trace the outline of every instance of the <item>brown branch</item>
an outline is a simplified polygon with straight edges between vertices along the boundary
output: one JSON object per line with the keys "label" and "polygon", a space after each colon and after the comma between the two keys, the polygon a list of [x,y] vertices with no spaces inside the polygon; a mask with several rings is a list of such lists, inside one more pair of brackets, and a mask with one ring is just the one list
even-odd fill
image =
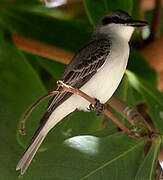
{"label": "brown branch", "polygon": [[[41,56],[66,64],[68,64],[74,55],[74,53],[69,51],[64,50],[64,49],[49,45],[45,43],[41,42],[37,40],[33,40],[20,35],[14,33],[12,36],[13,38],[13,40],[17,47],[26,52],[32,53],[37,55]],[[148,61],[151,66],[158,72],[161,74],[163,74],[163,54],[161,48],[157,48],[159,47],[163,47],[163,36],[161,36],[161,37],[150,43],[145,45],[141,50],[142,53]],[[160,80],[159,87],[160,90],[163,90],[163,81]],[[160,78],[161,80],[163,76],[159,76]]]}
{"label": "brown branch", "polygon": [[113,96],[112,96],[107,103],[108,103],[108,105],[114,109],[130,122],[132,125],[139,126],[146,128],[147,128],[152,132],[154,132],[154,129],[150,126],[149,125],[139,112],[134,108],[130,106],[129,106],[124,102],[117,97]]}
{"label": "brown branch", "polygon": [[[55,91],[51,92],[48,94],[42,97],[33,104],[26,113],[24,117],[26,117],[21,121],[20,122],[20,128],[22,128],[18,131],[21,132],[25,132],[24,127],[25,129],[25,123],[27,119],[27,118],[34,108],[38,104],[43,100],[48,97],[59,93],[66,92],[64,91],[70,92],[74,94],[76,94],[82,97],[88,101],[92,104],[94,105],[96,104],[96,100],[93,98],[89,96],[80,90],[72,87],[63,83],[62,81],[57,81],[57,84],[58,86],[64,88],[60,91]],[[117,119],[116,120],[116,116],[115,118],[114,115],[105,108],[103,112],[102,113],[113,121],[121,130],[129,135],[137,138],[137,136],[135,135],[126,127]]]}
{"label": "brown branch", "polygon": [[58,91],[54,91],[50,92],[47,94],[41,97],[28,108],[30,109],[27,109],[27,110],[24,114],[23,118],[20,122],[19,128],[19,132],[21,135],[25,135],[25,123],[26,121],[29,117],[33,111],[37,106],[38,105],[44,100],[49,97],[59,93],[61,93],[64,91],[62,90]]}
{"label": "brown branch", "polygon": [[[155,5],[155,0],[140,0],[140,7],[143,12],[147,10],[149,10],[154,9]],[[161,6],[163,4],[163,0],[161,0]]]}
{"label": "brown branch", "polygon": [[163,45],[163,34],[161,37],[150,43],[144,46],[140,51],[145,58],[147,59],[149,64],[155,69],[159,72],[163,71],[163,53],[162,49]]}
{"label": "brown branch", "polygon": [[155,2],[154,1],[156,0],[139,0],[140,2],[140,7],[143,12],[146,10],[153,9],[154,8],[154,4]]}
{"label": "brown branch", "polygon": [[61,62],[65,64],[68,64],[70,60],[74,55],[74,53],[63,49],[58,47],[54,46],[41,42],[37,40],[30,39],[18,34],[14,33],[12,36],[13,40],[17,47],[26,52],[27,52],[41,56]]}
{"label": "brown branch", "polygon": [[148,44],[144,44],[146,45],[144,46],[143,47],[140,51],[142,54],[146,59],[151,67],[152,67],[158,72],[159,84],[159,90],[163,90],[163,81],[161,80],[163,77],[163,55],[161,46],[162,48],[163,46],[163,36],[160,36],[160,37],[156,39]]}
{"label": "brown branch", "polygon": [[153,41],[156,37],[158,29],[159,29],[159,23],[160,25],[159,21],[160,13],[161,4],[161,0],[155,0],[155,6],[153,12],[153,17],[152,21],[151,32],[149,38],[147,39],[148,43],[149,41]]}

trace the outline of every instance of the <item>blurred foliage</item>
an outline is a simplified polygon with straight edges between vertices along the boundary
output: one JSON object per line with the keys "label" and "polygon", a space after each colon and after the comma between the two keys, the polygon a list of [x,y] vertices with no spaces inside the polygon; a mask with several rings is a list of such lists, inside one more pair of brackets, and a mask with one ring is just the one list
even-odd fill
{"label": "blurred foliage", "polygon": [[[84,0],[83,16],[68,16],[63,8],[46,9],[44,5],[38,1],[32,0],[0,0],[0,139],[0,157],[1,161],[0,166],[0,179],[12,180],[17,179],[19,172],[14,171],[24,147],[28,144],[30,138],[35,131],[41,117],[45,111],[47,101],[40,104],[32,114],[27,123],[27,134],[24,138],[17,134],[17,130],[18,124],[25,110],[39,97],[55,87],[55,82],[61,75],[66,65],[48,59],[31,54],[24,53],[16,48],[11,37],[13,32],[53,45],[77,52],[88,40],[95,24],[105,13],[115,9],[123,9],[138,19],[138,13],[137,9],[138,5],[136,0],[100,0],[96,1]],[[156,133],[151,140],[151,145],[148,152],[144,155],[144,150],[145,146],[148,142],[148,138],[134,139],[118,131],[114,124],[108,121],[108,126],[104,129],[100,129],[103,117],[98,117],[93,113],[86,113],[77,111],[71,114],[58,124],[48,136],[39,151],[24,177],[25,180],[39,180],[37,179],[52,180],[66,179],[73,180],[84,179],[103,180],[108,179],[117,180],[122,179],[153,180],[154,176],[157,158],[161,142],[160,136],[163,131],[163,96],[157,89],[157,80],[156,72],[150,68],[136,47],[133,47],[130,54],[128,69],[119,87],[115,94],[132,106],[136,106],[139,102],[145,102],[148,106],[148,112],[153,122],[156,129]],[[130,127],[127,121],[118,115],[118,117],[126,126]],[[151,12],[146,14],[146,18],[151,22]],[[132,40],[137,41],[137,35]]]}

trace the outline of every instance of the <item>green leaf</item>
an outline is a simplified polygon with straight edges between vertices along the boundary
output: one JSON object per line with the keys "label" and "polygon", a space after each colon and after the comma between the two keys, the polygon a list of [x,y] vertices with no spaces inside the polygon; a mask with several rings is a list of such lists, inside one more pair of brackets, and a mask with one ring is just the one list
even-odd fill
{"label": "green leaf", "polygon": [[105,0],[94,0],[96,1],[88,0],[84,0],[85,9],[90,22],[93,26],[99,21],[99,19],[107,13],[107,7],[105,3]]}
{"label": "green leaf", "polygon": [[158,132],[163,132],[163,103],[162,98],[163,100],[163,94],[162,94],[156,89],[150,86],[150,82],[144,81],[144,79],[142,79],[135,74],[130,71],[127,71],[126,73],[128,77],[129,81],[133,88],[137,90],[143,97],[147,103],[148,105],[148,112],[150,116],[151,116],[155,126]]}
{"label": "green leaf", "polygon": [[[93,134],[91,133],[96,132],[99,127],[100,126],[102,117],[96,117],[95,113],[76,111],[72,113],[71,113],[55,126],[51,132],[47,136],[45,141],[41,147],[41,151],[43,150],[47,150],[47,153],[52,150],[54,152],[52,153],[57,153],[56,150],[57,147],[60,146],[63,141],[68,138],[80,135]],[[25,143],[28,142],[25,138],[21,140]],[[50,153],[48,156],[49,160],[51,157]],[[47,165],[51,166],[47,161]]]}
{"label": "green leaf", "polygon": [[63,20],[44,15],[39,13],[27,11],[19,9],[17,9],[14,7],[5,7],[1,9],[0,14],[0,23],[11,31],[13,31],[28,37],[42,41],[46,42],[46,43],[59,46],[67,49],[76,51],[80,47],[89,39],[90,35],[91,28],[89,24],[84,20]]}
{"label": "green leaf", "polygon": [[139,19],[140,18],[140,14],[138,8],[139,10],[139,1],[135,0],[132,0],[132,5],[133,3],[132,8],[132,17],[135,19]]}
{"label": "green leaf", "polygon": [[46,71],[50,73],[53,78],[55,78],[55,80],[59,80],[61,77],[63,73],[65,68],[66,68],[66,65],[62,63],[55,61],[50,60],[46,58],[40,57],[36,57],[38,64],[40,64]]}
{"label": "green leaf", "polygon": [[[38,76],[26,60],[23,54],[15,48],[12,44],[10,40],[10,33],[2,33],[2,28],[1,26],[0,35],[0,94],[0,139],[1,152],[0,175],[0,179],[4,179],[11,180],[16,179],[18,174],[16,173],[15,168],[19,158],[22,152],[16,138],[17,125],[19,121],[22,117],[22,115],[29,105],[34,102],[37,98],[46,93],[46,91]],[[33,125],[37,123],[41,115],[44,111],[44,107],[42,103],[41,107],[40,105],[33,114]]]}
{"label": "green leaf", "polygon": [[116,91],[115,95],[116,95],[125,102],[127,102],[128,105],[132,105],[135,104],[136,101],[134,95],[134,91],[132,87],[129,83],[128,77],[124,75],[124,76],[117,90]]}
{"label": "green leaf", "polygon": [[161,139],[160,137],[155,137],[152,143],[152,145],[149,151],[144,160],[140,166],[138,172],[137,172],[135,180],[145,180],[143,179],[153,180],[155,179],[154,176],[156,168],[157,161],[159,149],[160,149]]}
{"label": "green leaf", "polygon": [[150,85],[153,87],[157,88],[157,74],[155,70],[149,66],[149,65],[145,59],[137,50],[132,48],[130,53],[129,62],[127,68],[131,71],[135,73],[136,73],[137,76],[146,81],[149,81],[150,78]]}
{"label": "green leaf", "polygon": [[91,24],[94,25],[99,21],[99,19],[107,13],[114,10],[120,9],[126,11],[131,14],[132,10],[132,0],[114,0],[114,2],[111,0],[97,0],[91,1],[93,0],[84,0],[85,9]]}
{"label": "green leaf", "polygon": [[120,9],[125,11],[129,13],[130,14],[131,14],[133,5],[133,1],[131,0],[114,0],[114,4],[112,0],[105,0],[107,7],[108,11],[110,11]]}
{"label": "green leaf", "polygon": [[[35,162],[30,167],[28,171],[24,176],[24,180],[31,179],[37,179],[37,177],[41,177],[43,179],[53,179],[57,180],[61,179],[74,180],[86,180],[84,179],[93,180],[101,180],[110,179],[114,180],[123,179],[132,179],[134,178],[140,163],[143,152],[144,141],[131,138],[121,133],[116,134],[111,136],[101,138],[93,136],[78,136],[68,139],[60,146],[55,149],[55,154],[53,148],[49,149],[47,153],[39,153],[39,159],[37,156]],[[36,178],[32,178],[34,173]],[[48,171],[44,170],[48,167]]]}

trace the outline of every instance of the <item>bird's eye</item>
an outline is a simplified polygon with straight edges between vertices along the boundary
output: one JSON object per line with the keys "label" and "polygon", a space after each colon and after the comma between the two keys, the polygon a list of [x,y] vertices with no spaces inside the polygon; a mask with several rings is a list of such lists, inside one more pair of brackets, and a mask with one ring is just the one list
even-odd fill
{"label": "bird's eye", "polygon": [[111,18],[105,17],[102,19],[102,25],[106,25],[110,23],[111,22]]}
{"label": "bird's eye", "polygon": [[116,23],[117,22],[118,23],[122,21],[119,17],[113,17],[112,20],[112,22]]}

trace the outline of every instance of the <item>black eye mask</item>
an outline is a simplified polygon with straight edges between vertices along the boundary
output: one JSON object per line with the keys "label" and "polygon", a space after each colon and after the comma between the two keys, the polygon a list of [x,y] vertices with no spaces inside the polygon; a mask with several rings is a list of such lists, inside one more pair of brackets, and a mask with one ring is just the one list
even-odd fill
{"label": "black eye mask", "polygon": [[131,21],[132,20],[128,19],[125,20],[118,17],[112,17],[114,18],[106,17],[102,19],[102,25],[106,25],[112,23],[119,24],[123,24]]}

